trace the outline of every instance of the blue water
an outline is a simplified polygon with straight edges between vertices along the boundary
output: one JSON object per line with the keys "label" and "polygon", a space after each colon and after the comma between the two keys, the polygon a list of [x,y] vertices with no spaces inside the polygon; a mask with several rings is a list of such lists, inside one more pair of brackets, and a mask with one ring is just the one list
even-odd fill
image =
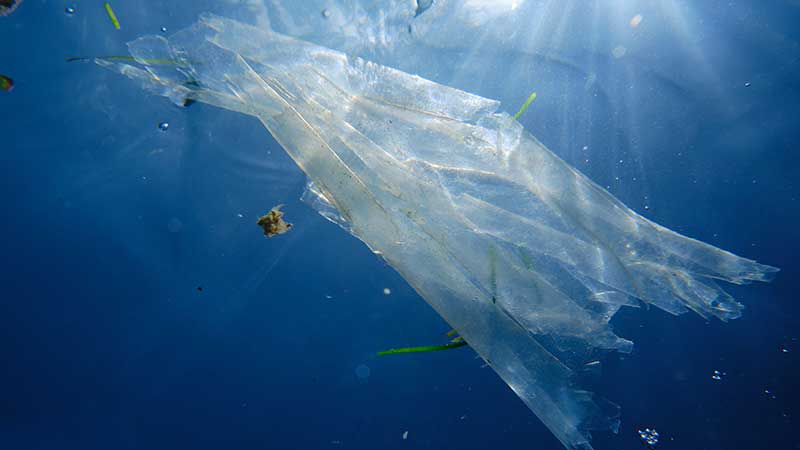
{"label": "blue water", "polygon": [[[184,28],[206,9],[224,13],[218,2],[114,2],[123,29],[114,31],[99,1],[75,2],[76,13],[64,14],[65,2],[26,0],[15,13],[0,20],[0,73],[15,79],[14,91],[0,93],[0,183],[4,209],[0,230],[3,268],[0,272],[0,449],[441,449],[561,449],[560,444],[510,390],[469,348],[429,354],[377,358],[374,352],[390,347],[442,343],[449,328],[396,273],[358,241],[299,201],[306,180],[278,145],[254,119],[198,104],[183,109],[143,92],[127,80],[88,63],[65,63],[67,56],[125,54],[125,42],[144,34]],[[656,427],[662,449],[800,449],[798,433],[800,360],[798,286],[800,93],[800,7],[788,2],[711,3],[694,14],[714,31],[694,38],[720,73],[717,96],[726,99],[727,110],[707,106],[690,91],[661,91],[646,113],[595,100],[591,124],[557,115],[546,84],[522,121],[538,138],[645,216],[685,234],[782,269],[772,284],[726,287],[747,308],[743,317],[726,324],[687,314],[677,318],[657,309],[624,310],[613,320],[618,334],[637,343],[633,354],[606,356],[602,375],[591,388],[623,407],[620,434],[594,433],[596,449],[641,449],[637,429]],[[281,203],[293,231],[267,240],[255,224],[257,217]],[[668,78],[679,82],[704,68],[677,63]],[[499,86],[472,86],[485,95],[505,95]],[[677,98],[692,107],[658,110]],[[637,161],[629,170],[611,163],[625,158]],[[605,79],[610,91],[628,88]],[[558,130],[573,127],[569,138]]]}

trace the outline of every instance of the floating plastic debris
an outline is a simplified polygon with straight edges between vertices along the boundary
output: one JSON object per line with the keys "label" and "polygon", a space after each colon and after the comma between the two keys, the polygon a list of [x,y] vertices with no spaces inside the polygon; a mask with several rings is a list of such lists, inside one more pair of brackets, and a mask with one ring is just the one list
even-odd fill
{"label": "floating plastic debris", "polygon": [[8,92],[12,91],[14,87],[14,83],[12,79],[9,77],[4,75],[0,75],[0,89],[4,91]]}
{"label": "floating plastic debris", "polygon": [[677,315],[691,309],[706,318],[715,317],[725,321],[739,317],[743,307],[719,287],[719,280],[742,284],[748,281],[769,281],[777,270],[679,234],[643,218],[546,148],[494,101],[272,31],[205,14],[196,25],[168,39],[162,35],[142,37],[128,44],[132,56],[168,59],[180,55],[182,67],[148,66],[145,62],[125,63],[96,60],[99,65],[118,71],[180,105],[187,96],[204,103],[254,116],[270,131],[314,183],[305,199],[327,218],[364,242],[400,273],[465,340],[440,346],[440,350],[466,344],[479,353],[568,449],[591,448],[589,429],[617,429],[619,421],[618,409],[576,385],[573,373],[560,352],[599,350],[632,351],[633,343],[616,335],[608,321],[623,306],[647,303]]}
{"label": "floating plastic debris", "polygon": [[0,0],[0,16],[5,16],[11,13],[21,4],[22,0]]}
{"label": "floating plastic debris", "polygon": [[643,430],[638,430],[638,433],[641,440],[650,447],[653,448],[658,444],[660,435],[655,429],[646,428]]}
{"label": "floating plastic debris", "polygon": [[[122,62],[141,63],[149,65],[170,65],[177,66],[181,65],[177,61],[170,59],[138,58],[134,58],[130,56],[110,55],[105,56],[97,56],[93,57],[79,56],[74,56],[65,58],[66,62],[101,60],[111,62]],[[187,81],[184,83],[188,86],[193,86],[192,81]]]}
{"label": "floating plastic debris", "polygon": [[414,17],[416,18],[417,17],[423,13],[431,7],[433,3],[433,0],[416,0],[417,7],[415,11]]}
{"label": "floating plastic debris", "polygon": [[166,131],[168,130],[170,125],[168,122],[164,121],[165,122],[161,122],[158,124],[158,128],[162,131]]}
{"label": "floating plastic debris", "polygon": [[111,3],[106,2],[104,5],[106,12],[114,27],[118,30],[121,28],[120,23],[115,14],[110,4]]}

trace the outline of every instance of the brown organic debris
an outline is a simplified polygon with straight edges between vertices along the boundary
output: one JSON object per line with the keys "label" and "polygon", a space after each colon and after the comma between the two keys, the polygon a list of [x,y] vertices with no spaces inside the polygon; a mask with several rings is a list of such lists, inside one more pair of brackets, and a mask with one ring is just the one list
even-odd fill
{"label": "brown organic debris", "polygon": [[270,237],[288,232],[292,225],[293,224],[285,222],[282,217],[285,214],[279,210],[285,205],[277,205],[270,210],[267,214],[260,217],[257,223],[264,231],[265,236]]}

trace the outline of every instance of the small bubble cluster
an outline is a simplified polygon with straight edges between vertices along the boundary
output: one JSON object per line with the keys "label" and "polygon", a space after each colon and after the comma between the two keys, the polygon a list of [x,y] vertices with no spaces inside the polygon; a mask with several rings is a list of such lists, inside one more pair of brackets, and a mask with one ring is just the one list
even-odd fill
{"label": "small bubble cluster", "polygon": [[722,379],[723,373],[717,370],[714,370],[712,374],[711,378],[718,381]]}
{"label": "small bubble cluster", "polygon": [[660,435],[655,429],[646,428],[643,430],[637,430],[641,440],[651,447],[653,447],[658,443]]}

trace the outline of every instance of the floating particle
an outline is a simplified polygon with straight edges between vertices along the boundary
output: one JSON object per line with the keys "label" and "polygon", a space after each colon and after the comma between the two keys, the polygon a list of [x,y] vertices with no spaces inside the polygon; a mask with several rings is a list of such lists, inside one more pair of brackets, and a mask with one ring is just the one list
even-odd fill
{"label": "floating particle", "polygon": [[515,120],[518,120],[524,112],[525,112],[532,102],[536,99],[537,95],[534,91],[529,96],[515,115],[513,116]]}
{"label": "floating particle", "polygon": [[618,59],[624,57],[627,52],[627,49],[623,46],[616,46],[612,51],[612,55],[616,58]]}
{"label": "floating particle", "polygon": [[361,364],[356,367],[355,372],[356,376],[361,379],[365,379],[369,377],[371,373],[371,371],[369,367],[363,364]]}
{"label": "floating particle", "polygon": [[751,85],[751,83],[749,82],[745,82],[744,85],[746,87],[750,87]]}
{"label": "floating particle", "polygon": [[107,1],[104,5],[105,10],[115,29],[119,30],[121,28],[120,23],[115,14],[111,6]]}
{"label": "floating particle", "polygon": [[160,29],[160,31],[165,33],[166,31],[167,33],[167,27],[162,26]]}
{"label": "floating particle", "polygon": [[182,222],[178,219],[173,217],[168,221],[167,226],[168,230],[172,233],[176,233],[180,231],[181,230],[183,226]]}
{"label": "floating particle", "polygon": [[13,80],[9,77],[2,75],[0,75],[0,88],[4,91],[9,92],[13,90],[14,84]]}
{"label": "floating particle", "polygon": [[195,289],[199,292],[202,292],[203,291],[203,287],[201,286],[199,286]]}
{"label": "floating particle", "polygon": [[383,294],[386,295],[390,295],[391,293],[391,291],[388,287],[383,289]]}
{"label": "floating particle", "polygon": [[0,16],[6,16],[12,12],[18,7],[22,0],[0,0]]}
{"label": "floating particle", "polygon": [[329,295],[325,295],[325,298],[329,300],[334,298],[332,297],[334,296]]}
{"label": "floating particle", "polygon": [[784,353],[789,353],[790,351],[789,349],[784,347],[784,348],[781,349],[781,352]]}
{"label": "floating particle", "polygon": [[655,447],[659,440],[660,434],[654,429],[646,428],[643,430],[638,430],[638,433],[642,441],[652,448]]}
{"label": "floating particle", "polygon": [[321,14],[322,14],[323,18],[328,18],[332,15],[331,14],[330,10],[326,9],[324,9]]}
{"label": "floating particle", "polygon": [[636,14],[636,15],[632,17],[629,23],[630,27],[635,28],[642,22],[643,18],[641,14]]}
{"label": "floating particle", "polygon": [[404,433],[402,435],[402,439],[405,440],[407,439],[408,435],[408,431],[404,431]]}
{"label": "floating particle", "polygon": [[164,132],[168,130],[170,125],[168,122],[164,121],[165,122],[161,122],[158,124],[158,128],[162,131],[164,131]]}
{"label": "floating particle", "polygon": [[243,218],[244,216],[240,213],[238,213],[237,216],[239,218]]}
{"label": "floating particle", "polygon": [[272,236],[286,233],[291,229],[293,225],[284,221],[282,217],[284,213],[279,210],[284,206],[282,205],[277,205],[271,209],[268,213],[262,216],[258,219],[257,224],[264,230],[264,235],[271,238]]}
{"label": "floating particle", "polygon": [[582,148],[583,151],[587,151],[589,148],[588,146],[584,145]]}
{"label": "floating particle", "polygon": [[587,77],[583,87],[586,91],[587,90],[592,87],[592,86],[596,81],[598,76],[594,73],[590,73]]}
{"label": "floating particle", "polygon": [[67,15],[74,15],[76,11],[76,8],[73,6],[72,5],[65,7],[65,9],[64,10]]}
{"label": "floating particle", "polygon": [[722,374],[720,371],[716,370],[714,370],[712,374],[711,378],[718,381],[722,379]]}

